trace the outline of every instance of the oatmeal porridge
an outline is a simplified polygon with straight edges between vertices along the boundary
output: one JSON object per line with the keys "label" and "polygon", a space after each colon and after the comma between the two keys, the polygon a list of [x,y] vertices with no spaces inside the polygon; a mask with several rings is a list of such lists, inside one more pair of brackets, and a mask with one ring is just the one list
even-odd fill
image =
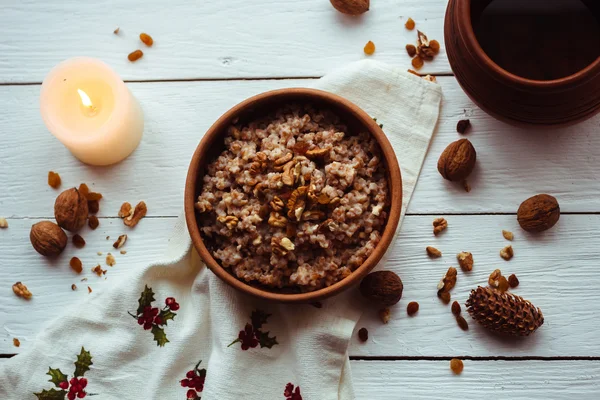
{"label": "oatmeal porridge", "polygon": [[316,290],[336,283],[349,275],[365,261],[379,243],[388,213],[390,200],[384,160],[378,143],[368,132],[349,132],[336,115],[326,110],[318,110],[308,106],[286,106],[273,114],[245,125],[237,124],[230,126],[225,141],[225,150],[207,166],[202,189],[195,206],[200,215],[200,231],[207,246],[214,258],[240,280],[279,289],[290,288],[304,292]]}

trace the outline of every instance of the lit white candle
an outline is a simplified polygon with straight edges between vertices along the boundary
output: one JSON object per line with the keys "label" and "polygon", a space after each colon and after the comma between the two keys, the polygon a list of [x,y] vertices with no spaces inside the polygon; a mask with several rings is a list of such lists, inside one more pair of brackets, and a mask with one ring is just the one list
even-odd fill
{"label": "lit white candle", "polygon": [[64,61],[52,69],[43,81],[40,98],[41,114],[45,124],[52,134],[58,139],[82,162],[93,165],[109,165],[121,161],[133,152],[141,140],[143,129],[143,114],[138,103],[119,76],[107,65],[100,60],[84,57],[78,57]]}

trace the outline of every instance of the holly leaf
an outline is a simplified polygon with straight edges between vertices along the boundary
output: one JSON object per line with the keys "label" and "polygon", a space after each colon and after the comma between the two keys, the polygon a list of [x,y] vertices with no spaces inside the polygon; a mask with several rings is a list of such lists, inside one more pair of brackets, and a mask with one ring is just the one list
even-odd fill
{"label": "holly leaf", "polygon": [[44,390],[40,393],[34,393],[35,396],[40,400],[64,400],[67,393],[64,389],[59,391],[53,388],[49,389],[51,390]]}
{"label": "holly leaf", "polygon": [[273,314],[268,314],[261,310],[257,309],[251,313],[251,320],[253,328],[256,330],[261,329],[262,325],[267,323],[267,319]]}
{"label": "holly leaf", "polygon": [[67,380],[67,376],[60,371],[60,369],[55,369],[49,368],[49,372],[46,373],[52,378],[49,381],[53,383],[57,388],[61,382],[66,382]]}
{"label": "holly leaf", "polygon": [[226,347],[230,347],[235,344],[241,342],[241,339],[239,338],[237,338]]}
{"label": "holly leaf", "polygon": [[138,301],[139,305],[138,309],[137,310],[137,315],[139,315],[143,313],[145,307],[147,306],[151,306],[152,302],[155,301],[154,294],[154,293],[150,287],[149,289],[147,285],[145,285],[145,288],[140,297]]}
{"label": "holly leaf", "polygon": [[175,313],[170,310],[161,310],[159,314],[159,318],[160,316],[162,320],[164,325],[167,325],[167,321],[170,320],[174,320],[174,318],[176,315],[176,313]]}
{"label": "holly leaf", "polygon": [[169,342],[163,328],[161,328],[157,325],[153,325],[151,332],[152,332],[154,336],[154,340],[157,342],[157,346],[164,347],[165,344]]}
{"label": "holly leaf", "polygon": [[77,360],[78,361],[74,362],[75,366],[76,366],[74,374],[75,377],[84,377],[85,372],[89,371],[89,367],[93,364],[91,355],[89,351],[87,351],[82,347],[80,354],[77,356]]}
{"label": "holly leaf", "polygon": [[269,334],[271,332],[263,332],[257,331],[259,343],[261,348],[266,347],[270,349],[275,345],[280,343],[276,342],[276,337],[270,337]]}

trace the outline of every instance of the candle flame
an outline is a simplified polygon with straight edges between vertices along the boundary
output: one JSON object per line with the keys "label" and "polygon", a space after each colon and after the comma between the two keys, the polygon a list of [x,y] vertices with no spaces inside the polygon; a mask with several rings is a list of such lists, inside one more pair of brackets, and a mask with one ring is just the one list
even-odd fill
{"label": "candle flame", "polygon": [[88,95],[82,90],[81,89],[77,89],[79,95],[84,106],[86,107],[93,108],[93,104],[90,99]]}

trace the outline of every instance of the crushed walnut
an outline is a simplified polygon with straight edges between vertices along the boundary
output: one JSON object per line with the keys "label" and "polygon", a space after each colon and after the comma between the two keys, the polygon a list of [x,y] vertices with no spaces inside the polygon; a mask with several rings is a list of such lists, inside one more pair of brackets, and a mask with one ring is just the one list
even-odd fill
{"label": "crushed walnut", "polygon": [[460,267],[465,271],[472,271],[473,267],[473,262],[474,264],[472,253],[468,252],[462,252],[457,254],[457,260],[459,264]]}
{"label": "crushed walnut", "polygon": [[125,234],[121,235],[120,235],[117,240],[113,243],[113,247],[116,249],[119,249],[124,246],[128,238],[129,237]]}
{"label": "crushed walnut", "polygon": [[500,255],[504,260],[508,261],[512,259],[514,255],[514,253],[513,249],[511,245],[509,245],[505,247],[500,251]]}
{"label": "crushed walnut", "polygon": [[8,223],[6,219],[1,217],[0,218],[0,227],[1,229],[5,229],[8,228]]}
{"label": "crushed walnut", "polygon": [[384,308],[379,310],[379,316],[381,320],[384,324],[387,324],[389,322],[391,315],[391,313],[390,308]]}
{"label": "crushed walnut", "polygon": [[146,216],[147,212],[147,207],[144,201],[140,201],[133,210],[131,204],[127,202],[123,203],[118,214],[119,217],[123,219],[124,224],[129,227],[134,227],[138,224],[140,220]]}
{"label": "crushed walnut", "polygon": [[457,278],[457,271],[455,267],[450,267],[443,278],[438,284],[437,288],[438,290],[437,294],[440,299],[447,305],[451,300],[450,291],[455,286]]}
{"label": "crushed walnut", "polygon": [[434,258],[438,258],[442,256],[442,252],[439,250],[431,246],[427,246],[426,249],[426,251],[429,257]]}
{"label": "crushed walnut", "polygon": [[436,236],[446,229],[448,225],[447,221],[443,218],[439,217],[441,218],[436,218],[433,222],[433,228],[434,226],[433,232]]}
{"label": "crushed walnut", "polygon": [[25,299],[30,299],[32,296],[32,294],[25,285],[21,282],[17,282],[11,286],[13,291],[16,295]]}
{"label": "crushed walnut", "polygon": [[490,287],[497,289],[502,292],[504,292],[508,290],[510,286],[507,278],[503,276],[500,269],[495,269],[490,275],[488,279],[488,283]]}
{"label": "crushed walnut", "polygon": [[107,271],[102,269],[101,265],[99,263],[98,265],[92,268],[91,271],[97,275],[97,276],[101,276],[105,274],[106,274]]}
{"label": "crushed walnut", "polygon": [[115,265],[116,263],[116,261],[114,257],[111,253],[107,253],[106,260],[106,264],[111,267]]}
{"label": "crushed walnut", "polygon": [[511,241],[514,239],[514,234],[512,232],[504,230],[502,230],[502,234],[505,239]]}

